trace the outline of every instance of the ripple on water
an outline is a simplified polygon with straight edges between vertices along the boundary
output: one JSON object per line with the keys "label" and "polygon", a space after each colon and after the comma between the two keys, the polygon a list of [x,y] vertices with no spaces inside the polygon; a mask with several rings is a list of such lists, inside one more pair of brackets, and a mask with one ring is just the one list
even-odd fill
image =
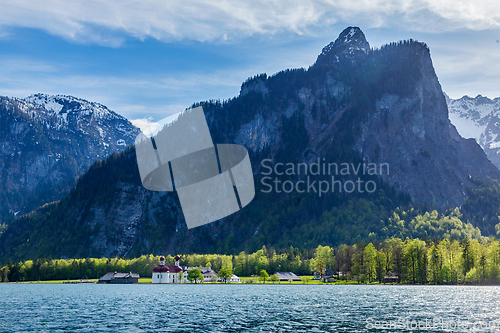
{"label": "ripple on water", "polygon": [[[446,321],[487,322],[500,319],[500,287],[428,286],[300,285],[105,285],[83,284],[64,285],[40,284],[0,284],[0,332],[211,332],[367,332],[367,319],[390,321],[442,319]],[[431,327],[427,332],[442,331]]]}

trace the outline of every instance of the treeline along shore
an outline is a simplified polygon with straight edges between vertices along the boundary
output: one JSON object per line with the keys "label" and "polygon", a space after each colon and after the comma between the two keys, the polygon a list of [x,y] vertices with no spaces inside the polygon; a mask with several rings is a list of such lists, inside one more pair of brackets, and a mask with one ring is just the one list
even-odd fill
{"label": "treeline along shore", "polygon": [[[242,252],[236,255],[208,254],[181,254],[180,264],[184,266],[199,267],[211,267],[215,271],[225,268],[240,276],[258,276],[264,269],[271,274],[275,272],[293,272],[298,275],[322,275],[331,271],[337,279],[364,283],[383,282],[385,276],[397,277],[398,283],[416,284],[500,284],[500,242],[494,238],[484,238],[480,241],[466,238],[461,240],[451,239],[438,240],[406,239],[392,238],[382,242],[364,243],[360,242],[353,245],[341,245],[337,247],[322,246],[309,250],[291,247],[286,249],[263,248],[253,253]],[[109,272],[137,272],[142,277],[151,277],[153,267],[159,263],[159,255],[144,255],[137,258],[38,259],[0,265],[0,282],[38,281],[97,278]],[[165,256],[167,264],[173,264],[175,254]]]}

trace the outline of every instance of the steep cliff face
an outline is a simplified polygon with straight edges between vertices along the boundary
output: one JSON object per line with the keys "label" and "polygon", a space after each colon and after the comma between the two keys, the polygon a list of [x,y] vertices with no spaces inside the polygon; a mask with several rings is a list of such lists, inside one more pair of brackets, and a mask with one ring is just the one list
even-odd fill
{"label": "steep cliff face", "polygon": [[[499,174],[481,151],[479,146],[472,140],[462,138],[448,118],[448,111],[444,95],[433,68],[429,52],[426,48],[417,44],[411,47],[417,54],[415,66],[419,66],[421,74],[413,88],[413,92],[405,96],[387,93],[376,100],[374,109],[369,113],[367,119],[362,122],[362,134],[357,143],[357,148],[369,161],[388,162],[391,168],[390,175],[382,175],[390,184],[402,191],[407,191],[416,201],[427,201],[432,200],[440,207],[461,205],[466,195],[466,187],[471,186],[470,177],[482,178],[491,177],[498,179]],[[400,72],[406,72],[403,67]]]}
{"label": "steep cliff face", "polygon": [[[360,28],[350,27],[341,33],[338,39],[323,49],[315,64],[308,69],[285,70],[272,76],[260,75],[246,81],[242,86],[240,95],[228,101],[202,103],[214,143],[237,143],[248,148],[255,178],[256,195],[252,203],[237,213],[217,222],[188,230],[176,194],[147,191],[141,186],[133,148],[91,167],[65,199],[13,224],[0,238],[0,258],[22,254],[62,256],[117,256],[167,252],[228,252],[265,245],[282,246],[356,241],[404,234],[404,224],[394,224],[387,215],[399,205],[404,205],[411,201],[433,203],[439,208],[462,205],[472,178],[500,179],[500,172],[489,162],[481,148],[472,140],[462,139],[449,120],[445,99],[433,68],[427,45],[410,40],[387,45],[378,50],[371,49]],[[330,192],[319,197],[317,191],[306,193],[269,191],[261,182],[263,178],[263,159],[270,165],[293,163],[313,163],[319,160],[328,163],[347,163],[355,165],[372,163],[389,165],[389,172],[379,172],[375,175],[335,175],[342,180],[352,180],[356,177],[376,183],[378,192],[370,193]],[[305,180],[304,174],[278,177],[281,182]],[[331,210],[342,205],[346,207],[347,215],[336,216]],[[57,249],[46,246],[57,240]],[[303,235],[312,235],[310,239],[303,239]]]}
{"label": "steep cliff face", "polygon": [[86,171],[95,160],[105,158],[111,153],[119,151],[132,144],[139,131],[129,121],[98,103],[94,103],[68,96],[51,96],[39,94],[23,99],[0,97],[0,168],[1,172],[0,177],[0,222],[10,220],[13,216],[21,215],[45,203],[60,199],[74,185],[76,178]]}

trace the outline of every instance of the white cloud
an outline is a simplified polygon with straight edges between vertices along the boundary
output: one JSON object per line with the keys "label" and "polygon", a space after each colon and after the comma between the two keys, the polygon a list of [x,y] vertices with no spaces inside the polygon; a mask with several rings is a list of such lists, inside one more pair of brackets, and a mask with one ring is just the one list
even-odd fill
{"label": "white cloud", "polygon": [[0,0],[0,27],[23,27],[38,28],[71,40],[116,46],[121,43],[125,35],[143,39],[149,37],[167,41],[186,39],[205,41],[218,40],[222,42],[256,34],[273,34],[285,31],[299,34],[313,34],[319,28],[331,25],[336,22],[362,22],[365,27],[384,27],[403,26],[408,29],[423,31],[449,31],[459,29],[467,29],[480,30],[500,27],[500,8],[496,0],[467,1],[463,0],[368,0],[356,1],[334,0],[263,0],[223,1],[199,0],[190,1],[124,0],[78,0],[74,1],[58,0],[49,0],[41,2],[26,0],[10,1]]}
{"label": "white cloud", "polygon": [[182,112],[177,112],[161,119],[155,122],[152,117],[148,117],[144,118],[131,120],[131,123],[135,126],[141,129],[144,135],[149,136],[153,136],[157,134],[165,125],[170,123],[176,120]]}
{"label": "white cloud", "polygon": [[[129,36],[145,39],[151,37],[166,41],[185,39],[217,41],[223,43],[256,34],[263,34],[261,38],[251,38],[242,43],[235,43],[226,48],[233,53],[227,57],[237,59],[242,52],[253,54],[250,58],[227,67],[223,64],[215,64],[209,68],[178,68],[173,72],[159,64],[156,71],[116,71],[109,75],[87,69],[86,63],[75,62],[71,57],[41,60],[27,54],[0,54],[0,95],[24,97],[37,92],[73,95],[102,103],[130,119],[151,117],[155,120],[180,111],[197,101],[218,98],[229,98],[238,94],[241,83],[248,77],[265,72],[270,74],[286,68],[307,66],[313,63],[322,47],[335,38],[342,28],[349,24],[360,25],[365,32],[370,43],[374,46],[401,39],[412,38],[427,42],[431,48],[436,70],[444,89],[454,98],[464,94],[498,96],[498,82],[500,46],[496,42],[499,38],[500,6],[491,1],[477,1],[473,3],[462,1],[398,0],[349,2],[328,0],[211,2],[203,0],[170,3],[149,0],[141,1],[73,1],[47,0],[42,5],[32,1],[21,0],[8,2],[0,0],[0,38],[16,38],[15,26],[38,28],[70,40],[116,46]],[[480,32],[463,29],[487,29]],[[292,34],[307,35],[298,39]],[[454,31],[442,34],[433,32]]]}
{"label": "white cloud", "polygon": [[148,137],[155,133],[160,129],[160,124],[157,122],[153,122],[153,118],[149,117],[147,118],[137,119],[131,120],[132,124],[140,129],[144,135],[148,136]]}

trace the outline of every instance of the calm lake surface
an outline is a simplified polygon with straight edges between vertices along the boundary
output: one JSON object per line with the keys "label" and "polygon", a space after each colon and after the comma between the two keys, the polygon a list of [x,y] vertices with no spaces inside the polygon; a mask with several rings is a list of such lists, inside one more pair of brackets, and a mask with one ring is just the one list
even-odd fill
{"label": "calm lake surface", "polygon": [[500,287],[427,286],[305,285],[147,285],[46,284],[0,284],[0,332],[334,332],[481,332],[500,331]]}

